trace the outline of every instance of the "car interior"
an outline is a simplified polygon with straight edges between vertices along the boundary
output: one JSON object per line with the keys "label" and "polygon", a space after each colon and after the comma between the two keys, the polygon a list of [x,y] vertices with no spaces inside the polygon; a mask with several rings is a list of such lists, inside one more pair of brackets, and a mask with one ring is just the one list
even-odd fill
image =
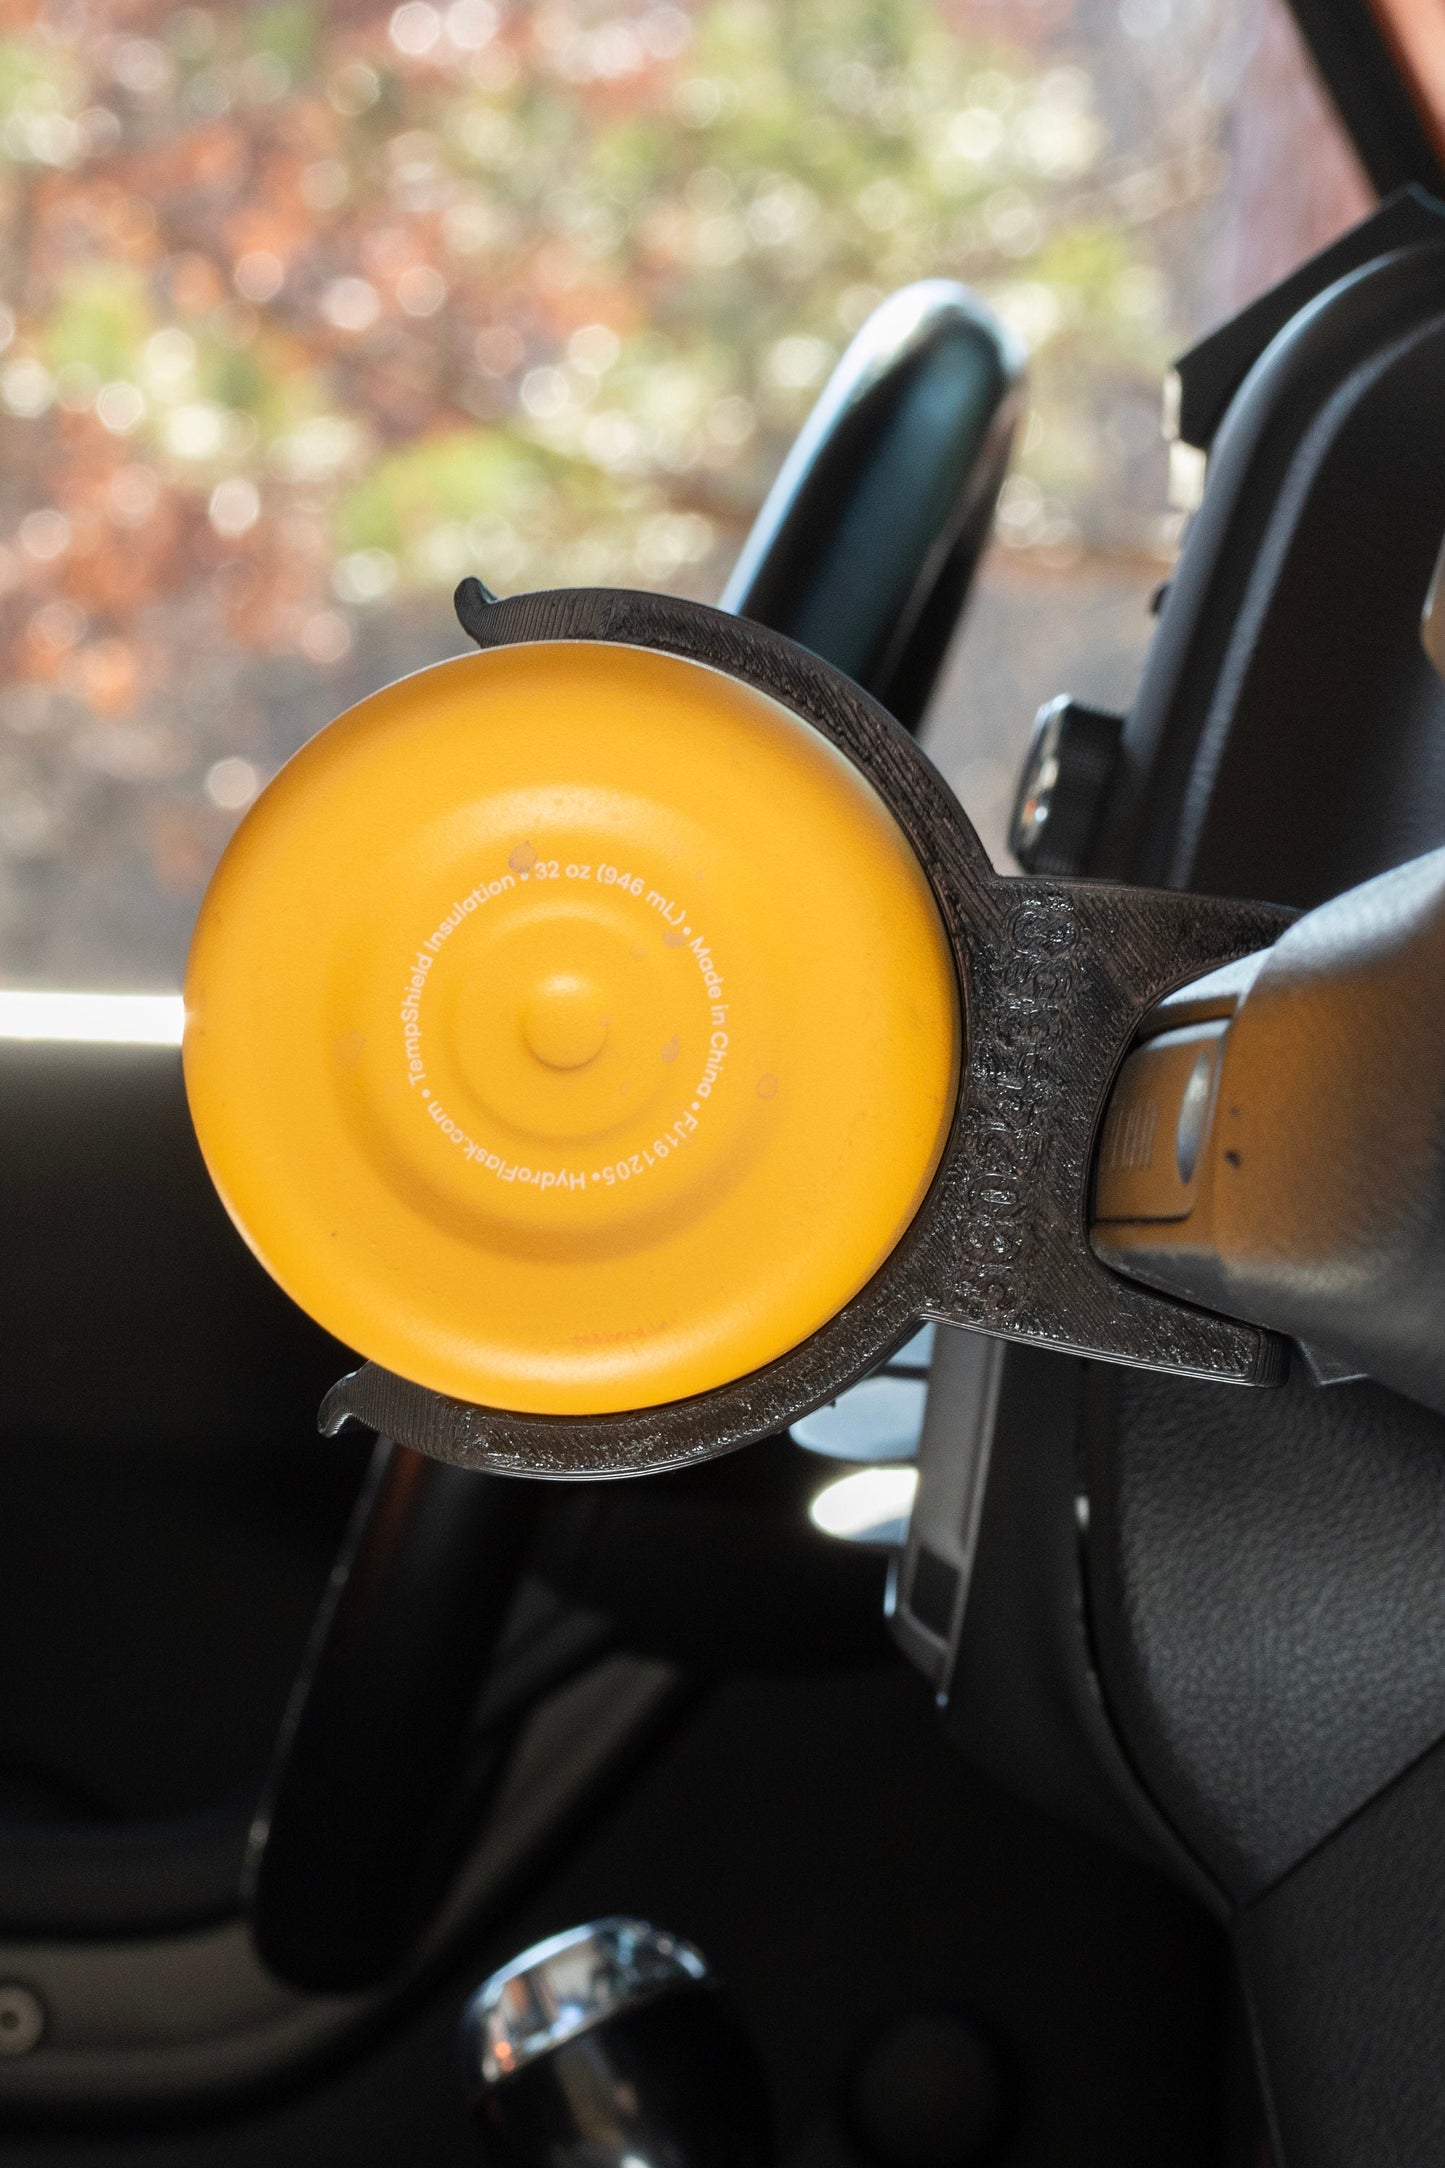
{"label": "car interior", "polygon": [[[1193,489],[1142,616],[1128,700],[1055,682],[1009,775],[1007,850],[934,764],[940,698],[967,678],[1029,433],[1034,359],[1016,321],[947,270],[877,284],[709,596],[566,571],[530,584],[457,566],[455,658],[410,656],[475,682],[554,648],[597,674],[622,650],[782,703],[892,823],[936,902],[959,1031],[947,1117],[906,1224],[812,1325],[686,1388],[564,1402],[465,1390],[297,1300],[249,1197],[300,1211],[310,1134],[247,1191],[219,1108],[253,1088],[224,1050],[233,1027],[284,1097],[310,970],[298,916],[233,849],[202,911],[183,1028],[176,990],[96,993],[101,1026],[45,1022],[57,975],[0,957],[0,1411],[0,2168],[461,2168],[1424,2168],[1445,2158],[1445,1022],[1445,88],[1432,9],[1407,0],[1292,0],[1292,35],[1368,185],[1368,208],[1197,333],[1162,385],[1172,473]],[[380,930],[410,837],[407,788],[374,843],[289,828],[304,869],[337,867]],[[198,10],[47,5],[20,27],[60,49],[198,36]],[[443,14],[337,3],[314,11],[424,67]],[[883,1002],[840,1020],[827,1059],[842,1079],[886,1073]],[[218,1023],[247,864],[259,898],[244,1007]],[[765,1250],[822,1240],[781,1192],[765,1207],[744,1283],[762,1287]],[[464,57],[540,9],[519,1],[457,16]],[[237,834],[263,827],[294,781],[263,788]],[[387,678],[362,640],[354,716]],[[281,776],[325,780],[326,731]],[[1052,664],[1044,579],[1027,601]]]}

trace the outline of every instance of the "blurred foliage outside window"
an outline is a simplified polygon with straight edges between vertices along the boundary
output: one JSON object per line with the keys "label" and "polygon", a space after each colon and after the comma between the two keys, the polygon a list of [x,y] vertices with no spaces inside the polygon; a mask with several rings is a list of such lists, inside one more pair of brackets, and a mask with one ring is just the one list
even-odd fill
{"label": "blurred foliage outside window", "polygon": [[851,334],[888,290],[924,275],[968,280],[1016,327],[1032,354],[1032,411],[1001,509],[998,558],[1050,585],[1098,563],[1129,566],[1132,593],[1163,575],[1179,531],[1164,499],[1158,384],[1171,355],[1234,297],[1219,289],[1236,102],[1260,0],[698,0],[693,5],[481,0],[159,7],[137,0],[0,0],[0,975],[37,984],[174,985],[208,871],[245,804],[294,747],[351,699],[461,646],[447,598],[467,571],[498,589],[613,582],[714,595],[797,427]]}

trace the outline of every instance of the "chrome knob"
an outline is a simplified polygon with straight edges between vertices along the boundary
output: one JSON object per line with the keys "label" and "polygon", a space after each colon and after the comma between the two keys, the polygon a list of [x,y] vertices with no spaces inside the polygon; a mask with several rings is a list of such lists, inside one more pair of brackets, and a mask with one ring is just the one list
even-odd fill
{"label": "chrome knob", "polygon": [[765,2168],[772,2156],[764,2087],[751,2044],[727,2006],[703,1956],[688,1943],[639,1919],[609,1918],[567,1931],[529,1949],[484,1982],[465,2007],[462,2028],[464,2078],[489,2159],[516,2168],[719,2168]]}

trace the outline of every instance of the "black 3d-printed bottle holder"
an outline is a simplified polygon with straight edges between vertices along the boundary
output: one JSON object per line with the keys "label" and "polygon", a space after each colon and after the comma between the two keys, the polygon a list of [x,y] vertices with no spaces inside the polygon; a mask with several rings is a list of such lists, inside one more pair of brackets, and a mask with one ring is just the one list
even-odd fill
{"label": "black 3d-printed bottle holder", "polygon": [[456,598],[463,626],[482,648],[536,641],[593,641],[661,650],[710,666],[765,692],[814,726],[869,778],[906,834],[931,885],[958,971],[964,1049],[953,1125],[931,1188],[901,1241],[869,1283],[828,1323],[775,1362],[713,1391],[664,1405],[589,1418],[529,1415],[452,1400],[368,1363],[330,1390],[320,1416],[328,1435],[355,1418],[393,1439],[451,1464],[555,1478],[638,1473],[706,1459],[782,1429],[871,1370],[925,1318],[1083,1354],[1239,1384],[1273,1384],[1284,1372],[1284,1344],[1260,1329],[1200,1311],[1122,1280],[1094,1257],[1087,1233],[1091,1157],[1108,1090],[1141,1019],[1170,989],[1273,942],[1292,915],[1270,906],[1104,883],[998,875],[958,803],[917,743],[859,687],[819,658],[762,626],[686,600],[610,590],[555,591],[495,602],[469,580]]}

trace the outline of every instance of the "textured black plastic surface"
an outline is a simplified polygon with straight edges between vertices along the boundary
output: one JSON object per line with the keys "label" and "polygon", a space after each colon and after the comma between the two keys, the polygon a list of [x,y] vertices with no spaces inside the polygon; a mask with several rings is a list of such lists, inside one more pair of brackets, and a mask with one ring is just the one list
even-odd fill
{"label": "textured black plastic surface", "polygon": [[1445,205],[1416,184],[1399,189],[1371,215],[1324,248],[1217,329],[1200,340],[1174,364],[1178,383],[1177,431],[1181,441],[1207,451],[1236,393],[1268,345],[1308,303],[1349,273],[1387,253],[1419,243],[1445,239]]}
{"label": "textured black plastic surface", "polygon": [[[1286,2168],[1422,2168],[1445,2157],[1445,2059],[1441,2044],[1445,1790],[1436,1743],[1445,1729],[1445,1436],[1439,1419],[1375,1386],[1312,1386],[1302,1369],[1283,1394],[1245,1398],[1174,1380],[1113,1375],[1117,1429],[1101,1424],[1090,1454],[1091,1616],[1105,1697],[1131,1761],[1175,1829],[1245,1911],[1237,1937]],[[1313,904],[1445,840],[1445,693],[1420,653],[1417,626],[1445,508],[1445,414],[1433,392],[1445,353],[1445,253],[1426,248],[1366,268],[1317,301],[1256,367],[1227,421],[1125,740],[1130,772],[1109,836],[1110,868]]]}
{"label": "textured black plastic surface", "polygon": [[1281,1394],[1257,1397],[1123,1373],[1113,1381],[1118,1427],[1089,1469],[1093,1614],[1110,1705],[1153,1795],[1236,1904],[1258,1896],[1435,1742],[1445,1721],[1445,1420],[1366,1383],[1319,1389],[1300,1368]]}
{"label": "textured black plastic surface", "polygon": [[1422,654],[1415,628],[1439,544],[1445,489],[1445,438],[1432,409],[1445,351],[1445,247],[1421,245],[1357,270],[1312,303],[1275,340],[1250,373],[1215,443],[1207,489],[1172,581],[1122,742],[1120,774],[1091,871],[1231,894],[1262,894],[1305,908],[1383,868],[1442,842],[1440,790],[1419,785],[1445,767],[1444,692]]}
{"label": "textured black plastic surface", "polygon": [[1091,1365],[1015,1346],[1005,1351],[987,1486],[964,1616],[943,1686],[949,1732],[977,1763],[1043,1807],[1130,1851],[1163,1863],[1220,1912],[1217,1887],[1200,1875],[1126,1762],[1104,1710],[1083,1625],[1082,1543],[1077,1508],[1083,1489]]}
{"label": "textured black plastic surface", "polygon": [[780,1430],[872,1369],[925,1316],[1017,1338],[1247,1383],[1271,1383],[1281,1374],[1280,1344],[1265,1334],[1132,1287],[1098,1263],[1086,1239],[1087,1190],[1094,1135],[1107,1089],[1139,1019],[1168,988],[1274,940],[1288,918],[1268,907],[1093,884],[998,876],[957,802],[909,735],[850,680],[805,650],[757,625],[679,599],[606,590],[558,591],[490,605],[464,581],[457,609],[478,644],[594,639],[661,649],[719,669],[773,696],[836,744],[875,786],[905,832],[931,885],[959,976],[966,1045],[955,1121],[930,1193],[900,1243],[870,1283],[817,1333],[771,1365],[710,1394],[625,1414],[584,1418],[531,1417],[450,1400],[370,1365],[332,1388],[320,1419],[329,1432],[354,1416],[389,1437],[456,1464],[555,1477],[627,1473],[706,1457]]}
{"label": "textured black plastic surface", "polygon": [[1297,1872],[1237,1921],[1236,1937],[1269,2086],[1281,2168],[1437,2168],[1445,2152],[1442,2075],[1445,2060],[1445,1746],[1425,1757]]}

